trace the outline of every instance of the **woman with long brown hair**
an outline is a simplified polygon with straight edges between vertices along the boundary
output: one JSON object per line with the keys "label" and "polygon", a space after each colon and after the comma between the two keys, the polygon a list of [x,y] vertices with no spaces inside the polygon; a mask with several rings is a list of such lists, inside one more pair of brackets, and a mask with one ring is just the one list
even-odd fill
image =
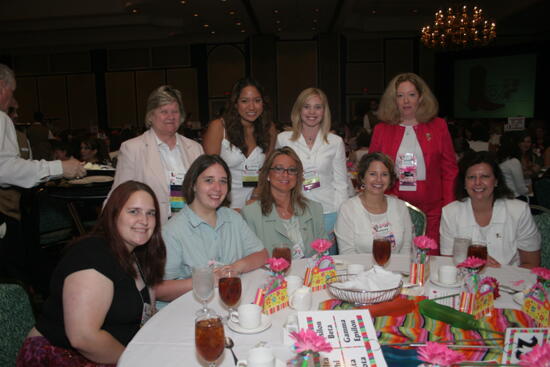
{"label": "woman with long brown hair", "polygon": [[160,229],[160,214],[158,202],[153,192],[147,185],[134,181],[129,181],[122,184],[113,191],[92,233],[77,240],[69,249],[54,271],[51,281],[51,293],[35,326],[29,334],[18,356],[17,366],[78,366],[115,365],[125,348],[142,325],[155,311],[155,299],[154,286],[162,281],[166,257],[166,251]]}
{"label": "woman with long brown hair", "polygon": [[303,168],[301,161],[292,148],[284,147],[275,150],[268,156],[260,172],[258,192],[258,200],[246,206],[241,212],[243,217],[251,229],[260,239],[270,253],[275,246],[286,242],[291,245],[293,258],[311,257],[315,251],[309,246],[312,241],[318,238],[326,238],[322,207],[319,203],[306,199],[302,192]]}
{"label": "woman with long brown hair", "polygon": [[268,115],[269,107],[263,88],[258,81],[250,78],[242,78],[234,86],[226,107],[226,111],[222,118],[216,119],[211,122],[204,136],[203,145],[205,153],[220,155],[230,168],[232,179],[231,208],[241,209],[249,199],[253,198],[253,193],[258,181],[258,172],[264,161],[265,157],[273,148],[275,140],[275,127]]}

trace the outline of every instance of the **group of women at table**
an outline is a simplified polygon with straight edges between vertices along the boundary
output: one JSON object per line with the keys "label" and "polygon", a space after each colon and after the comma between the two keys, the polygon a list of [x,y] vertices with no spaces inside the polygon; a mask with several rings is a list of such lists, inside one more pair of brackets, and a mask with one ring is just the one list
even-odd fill
{"label": "group of women at table", "polygon": [[424,81],[414,73],[400,74],[390,82],[382,99],[378,115],[385,123],[376,124],[370,151],[359,160],[358,168],[362,191],[349,199],[344,143],[341,138],[331,132],[330,111],[326,95],[320,89],[310,88],[301,92],[291,110],[292,129],[277,135],[273,124],[267,117],[269,107],[262,88],[256,81],[246,78],[236,83],[223,118],[212,121],[204,137],[203,146],[176,133],[184,118],[180,91],[164,85],[151,94],[147,103],[146,125],[150,128],[142,135],[124,143],[120,150],[114,185],[95,229],[70,247],[51,278],[52,291],[41,316],[27,338],[18,357],[18,366],[42,366],[51,363],[62,366],[114,364],[139,327],[154,312],[157,301],[169,302],[192,289],[191,267],[217,264],[217,269],[247,272],[265,265],[270,249],[281,243],[290,244],[293,258],[309,257],[314,253],[309,245],[315,238],[335,238],[341,253],[371,252],[373,237],[383,236],[390,239],[393,252],[409,252],[413,235],[413,227],[404,199],[427,213],[427,235],[439,241],[442,255],[451,255],[454,237],[467,237],[487,243],[491,265],[506,264],[537,267],[540,261],[540,237],[525,202],[510,199],[498,163],[486,152],[464,157],[458,167],[445,121],[437,117],[437,102]]}

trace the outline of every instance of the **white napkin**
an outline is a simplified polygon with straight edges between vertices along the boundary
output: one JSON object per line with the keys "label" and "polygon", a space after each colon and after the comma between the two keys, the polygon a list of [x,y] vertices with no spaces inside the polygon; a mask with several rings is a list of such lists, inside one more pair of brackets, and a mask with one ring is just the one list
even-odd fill
{"label": "white napkin", "polygon": [[341,289],[360,290],[374,291],[392,289],[398,286],[402,278],[401,274],[394,273],[383,268],[375,264],[369,271],[362,272],[351,278],[349,281],[333,283],[333,286]]}

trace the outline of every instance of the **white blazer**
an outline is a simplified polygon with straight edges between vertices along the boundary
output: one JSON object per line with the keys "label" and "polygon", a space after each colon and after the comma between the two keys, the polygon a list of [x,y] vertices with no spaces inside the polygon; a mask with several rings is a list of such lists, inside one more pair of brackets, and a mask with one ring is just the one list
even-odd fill
{"label": "white blazer", "polygon": [[470,198],[463,201],[455,201],[443,207],[440,228],[440,250],[442,255],[452,255],[454,238],[471,238],[473,242],[479,241],[486,242],[488,247],[488,254],[501,264],[506,265],[519,265],[520,261],[517,249],[531,252],[539,250],[541,246],[541,236],[532,217],[529,207],[525,202],[513,199],[497,199],[494,204],[491,222],[486,227],[480,227],[475,220]]}
{"label": "white blazer", "polygon": [[[367,211],[364,207],[358,195],[349,199],[340,207],[335,228],[335,233],[338,240],[338,246],[341,254],[365,253],[372,253],[372,247],[373,237],[371,220]],[[396,253],[409,254],[413,235],[412,222],[407,208],[405,202],[395,197],[386,195],[387,203],[387,218],[396,241],[396,246],[393,252]]]}
{"label": "white blazer", "polygon": [[[170,211],[170,202],[169,181],[162,162],[155,134],[151,128],[141,135],[127,141],[122,144],[119,152],[117,166],[113,184],[111,192],[119,185],[129,180],[133,180],[143,182],[150,186],[155,193],[159,202],[161,214],[161,221],[164,225],[168,219]],[[177,142],[182,151],[181,158],[185,168],[187,171],[195,159],[204,153],[202,146],[198,143],[179,134],[176,134]]]}
{"label": "white blazer", "polygon": [[288,146],[292,148],[297,154],[302,162],[305,170],[312,168],[316,170],[320,180],[320,187],[309,191],[304,191],[304,195],[309,199],[318,202],[322,205],[324,214],[337,212],[340,206],[348,197],[347,191],[348,187],[348,183],[344,141],[338,136],[329,132],[327,137],[328,145],[324,140],[319,132],[315,140],[314,145],[310,151],[302,133],[296,141],[290,141],[292,131],[286,131],[278,134],[276,145],[277,148]]}

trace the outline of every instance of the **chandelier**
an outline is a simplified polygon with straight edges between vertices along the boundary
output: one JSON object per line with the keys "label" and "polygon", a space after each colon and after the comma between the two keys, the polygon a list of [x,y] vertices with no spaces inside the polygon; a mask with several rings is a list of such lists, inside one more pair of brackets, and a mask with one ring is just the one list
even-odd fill
{"label": "chandelier", "polygon": [[462,6],[450,7],[445,11],[441,10],[435,13],[435,17],[433,25],[429,25],[422,28],[421,35],[421,41],[425,46],[433,48],[465,48],[486,45],[496,37],[496,27],[495,23],[489,21],[484,18],[482,9],[475,6],[471,10],[465,5]]}

